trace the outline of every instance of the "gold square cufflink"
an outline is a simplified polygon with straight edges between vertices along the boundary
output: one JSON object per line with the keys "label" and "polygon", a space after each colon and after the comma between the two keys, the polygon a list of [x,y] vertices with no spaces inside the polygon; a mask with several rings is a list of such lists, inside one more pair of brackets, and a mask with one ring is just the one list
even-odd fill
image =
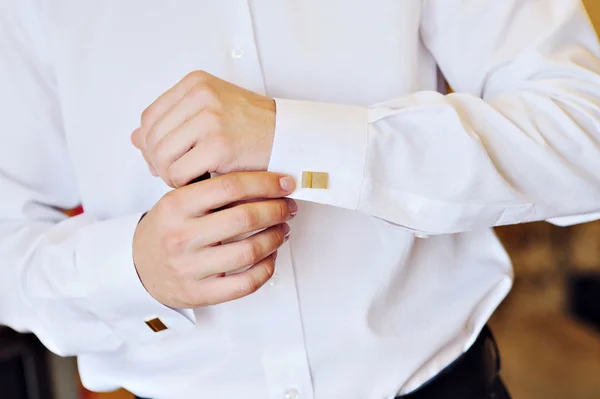
{"label": "gold square cufflink", "polygon": [[160,332],[168,329],[168,327],[158,318],[153,318],[153,319],[145,321],[146,325],[153,331],[156,332]]}
{"label": "gold square cufflink", "polygon": [[302,188],[323,189],[328,189],[328,173],[324,172],[304,171],[302,173],[302,182],[301,184]]}

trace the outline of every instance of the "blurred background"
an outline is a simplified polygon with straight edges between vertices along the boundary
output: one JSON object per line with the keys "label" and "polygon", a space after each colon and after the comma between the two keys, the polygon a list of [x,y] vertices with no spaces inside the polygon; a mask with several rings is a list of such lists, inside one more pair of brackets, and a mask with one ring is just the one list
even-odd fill
{"label": "blurred background", "polygon": [[[502,354],[503,377],[515,399],[595,399],[600,398],[600,221],[567,228],[559,228],[546,223],[527,224],[500,228],[497,232],[506,246],[514,263],[516,278],[513,291],[492,318],[491,324]],[[62,359],[48,353],[33,336],[17,334],[5,328],[0,329],[0,398],[8,399],[131,399],[132,395],[124,391],[103,394],[91,393],[82,388],[77,377],[75,359]],[[586,7],[598,31],[600,27],[600,0],[585,0]]]}

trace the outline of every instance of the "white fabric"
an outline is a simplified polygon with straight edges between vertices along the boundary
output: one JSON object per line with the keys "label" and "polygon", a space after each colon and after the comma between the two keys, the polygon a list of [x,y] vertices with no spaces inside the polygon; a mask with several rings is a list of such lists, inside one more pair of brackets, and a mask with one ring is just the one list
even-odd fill
{"label": "white fabric", "polygon": [[[549,219],[561,224],[589,219],[600,210],[600,80],[599,45],[580,3],[573,0],[360,0],[200,1],[0,0],[0,323],[35,333],[55,353],[77,356],[84,385],[94,390],[126,389],[154,399],[224,398],[280,399],[297,393],[300,399],[381,399],[416,388],[465,350],[511,287],[513,270],[490,226]],[[299,215],[292,223],[292,239],[279,253],[276,278],[251,297],[189,312],[157,304],[139,283],[131,259],[131,240],[139,216],[169,190],[159,179],[151,177],[142,158],[128,140],[144,108],[187,73],[201,68],[242,86],[276,98],[278,109],[275,143],[270,169],[300,176],[305,169],[330,173],[329,190],[298,189],[292,196],[299,199]],[[67,220],[56,208],[71,208],[81,202],[86,214]],[[159,316],[170,330],[154,334],[143,321]],[[457,94],[438,93],[440,70]]]}

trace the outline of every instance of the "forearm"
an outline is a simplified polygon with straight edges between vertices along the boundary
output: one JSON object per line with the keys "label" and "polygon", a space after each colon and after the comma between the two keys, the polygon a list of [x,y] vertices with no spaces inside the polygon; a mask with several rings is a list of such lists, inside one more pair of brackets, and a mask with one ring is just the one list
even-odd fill
{"label": "forearm", "polygon": [[[408,107],[401,107],[375,122],[370,135],[369,151],[364,175],[365,181],[361,205],[379,204],[397,203],[398,207],[377,215],[398,224],[433,233],[449,233],[494,226],[542,220],[597,212],[600,208],[600,133],[595,126],[599,120],[598,100],[577,89],[592,84],[600,94],[597,76],[591,74],[585,83],[574,77],[570,79],[527,81],[521,87],[484,99],[464,94],[443,95],[425,92]],[[385,154],[391,149],[397,150],[393,156]]]}
{"label": "forearm", "polygon": [[[522,86],[484,99],[466,94],[443,95],[435,92],[420,92],[368,108],[336,106],[336,113],[320,112],[332,106],[280,100],[275,145],[270,169],[300,175],[305,169],[330,173],[330,187],[326,190],[300,189],[294,194],[295,198],[355,209],[410,229],[434,234],[450,233],[486,227],[597,212],[600,206],[600,132],[597,128],[600,116],[599,103],[600,84],[596,73],[580,70],[580,77],[553,79],[548,77],[524,82]],[[365,124],[359,122],[366,115]]]}

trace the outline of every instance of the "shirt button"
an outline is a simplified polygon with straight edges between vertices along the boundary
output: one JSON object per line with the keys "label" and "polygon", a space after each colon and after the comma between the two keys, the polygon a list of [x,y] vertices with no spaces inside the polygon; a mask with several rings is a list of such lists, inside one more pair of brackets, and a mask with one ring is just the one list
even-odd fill
{"label": "shirt button", "polygon": [[277,273],[274,273],[273,275],[268,281],[269,286],[273,287],[274,286],[279,282],[279,277]]}
{"label": "shirt button", "polygon": [[234,59],[240,59],[244,56],[244,52],[243,48],[239,47],[235,47],[231,52],[231,57]]}
{"label": "shirt button", "polygon": [[284,397],[284,399],[299,399],[299,392],[295,389],[289,389],[285,392]]}
{"label": "shirt button", "polygon": [[429,235],[426,235],[428,234],[417,232],[419,233],[415,233],[415,237],[423,239],[425,239],[429,237]]}

